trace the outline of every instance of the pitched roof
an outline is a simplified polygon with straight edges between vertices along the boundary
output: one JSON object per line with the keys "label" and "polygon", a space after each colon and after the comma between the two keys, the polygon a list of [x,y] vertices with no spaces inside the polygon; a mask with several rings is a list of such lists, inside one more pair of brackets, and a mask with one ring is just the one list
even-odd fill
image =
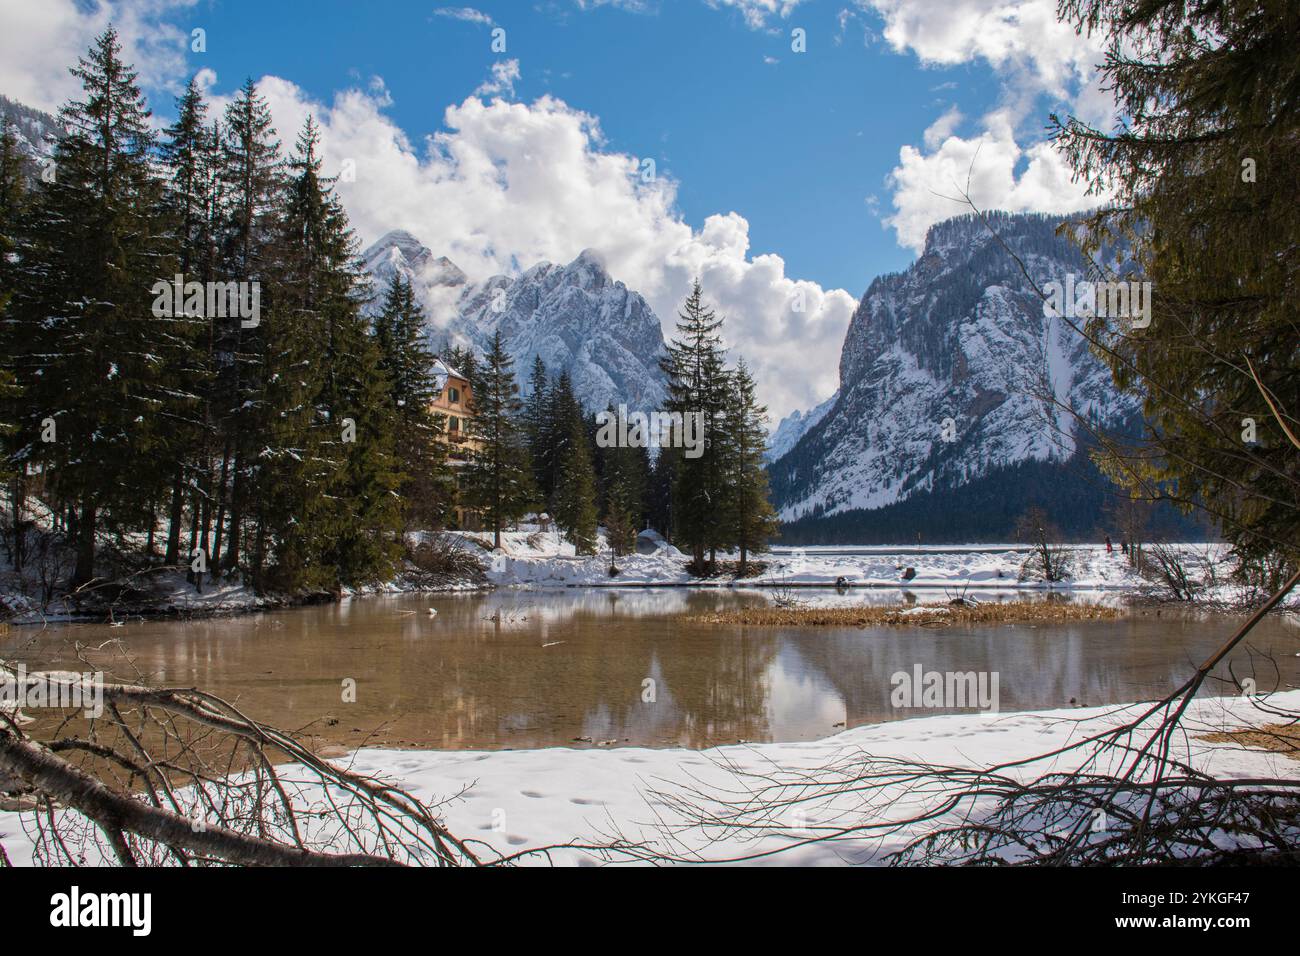
{"label": "pitched roof", "polygon": [[450,366],[439,357],[435,357],[433,365],[433,373],[440,389],[444,387],[448,376],[469,382],[466,376]]}

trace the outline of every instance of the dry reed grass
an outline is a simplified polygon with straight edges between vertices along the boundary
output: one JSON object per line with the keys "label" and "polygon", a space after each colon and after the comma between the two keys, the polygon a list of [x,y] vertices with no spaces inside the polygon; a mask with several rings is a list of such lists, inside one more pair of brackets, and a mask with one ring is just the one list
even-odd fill
{"label": "dry reed grass", "polygon": [[850,607],[746,607],[682,616],[688,622],[714,625],[862,627],[881,626],[941,626],[995,624],[1031,624],[1114,619],[1123,615],[1119,609],[1094,605],[1056,602],[1032,602],[1020,601],[988,604],[919,605],[909,608],[864,606]]}

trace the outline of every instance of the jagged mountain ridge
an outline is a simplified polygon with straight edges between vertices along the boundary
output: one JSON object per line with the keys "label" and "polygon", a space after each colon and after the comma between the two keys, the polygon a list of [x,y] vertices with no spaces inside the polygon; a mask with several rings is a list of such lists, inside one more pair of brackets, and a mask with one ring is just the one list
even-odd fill
{"label": "jagged mountain ridge", "polygon": [[393,275],[399,272],[411,281],[430,318],[429,341],[434,350],[450,344],[470,345],[482,354],[498,329],[515,364],[516,376],[524,390],[535,358],[540,356],[551,374],[568,371],[578,399],[589,412],[624,403],[631,409],[649,410],[661,407],[666,396],[666,379],[658,363],[665,350],[660,321],[643,297],[610,276],[598,254],[588,249],[567,265],[541,262],[517,276],[495,275],[479,283],[470,282],[463,271],[445,257],[437,257],[408,231],[391,231],[363,253],[362,264],[374,283],[376,295],[369,308],[376,309]]}
{"label": "jagged mountain ridge", "polygon": [[[1076,453],[1076,423],[1062,403],[1103,424],[1123,421],[1138,409],[1134,398],[1117,394],[1108,371],[1079,336],[1059,319],[1049,319],[1014,259],[978,219],[967,215],[932,226],[922,255],[909,269],[874,280],[850,322],[841,356],[841,384],[833,405],[771,467],[773,495],[783,521],[889,506],[918,493],[956,487],[998,469],[1028,461],[1065,462]],[[1083,259],[1067,237],[1055,234],[1061,218],[1030,214],[993,214],[990,222],[1039,283],[1088,274]]]}

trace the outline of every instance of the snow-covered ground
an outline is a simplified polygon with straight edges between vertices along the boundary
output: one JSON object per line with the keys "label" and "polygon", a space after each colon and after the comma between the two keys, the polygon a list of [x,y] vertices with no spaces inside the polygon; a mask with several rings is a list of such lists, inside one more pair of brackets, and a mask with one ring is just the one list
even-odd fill
{"label": "snow-covered ground", "polygon": [[[1118,548],[1109,554],[1104,545],[1069,545],[1074,570],[1065,583],[1050,585],[1035,580],[1017,581],[1029,550],[1018,544],[917,547],[877,546],[870,547],[780,548],[752,558],[766,565],[764,573],[735,584],[768,588],[835,585],[839,579],[851,587],[890,587],[954,589],[970,588],[1084,590],[1136,590],[1147,584],[1133,569]],[[572,546],[554,532],[519,531],[503,533],[502,552],[484,555],[490,566],[488,577],[493,584],[542,587],[713,584],[727,586],[734,584],[728,576],[707,583],[691,577],[685,569],[689,557],[668,544],[653,554],[632,554],[614,559],[620,574],[609,575],[610,554],[576,557]],[[1228,573],[1224,546],[1212,544],[1178,544],[1195,574],[1203,575],[1208,564],[1214,566],[1221,579]],[[735,555],[722,555],[722,559],[735,560]],[[908,568],[916,573],[906,579]]]}
{"label": "snow-covered ground", "polygon": [[[603,844],[616,833],[627,839],[664,845],[662,828],[684,823],[671,797],[696,789],[746,793],[756,778],[813,772],[849,758],[873,755],[958,767],[983,768],[1041,754],[1135,716],[1134,708],[1109,707],[1012,714],[934,716],[859,727],[816,742],[737,745],[702,751],[679,749],[548,749],[486,752],[361,750],[343,759],[356,771],[386,778],[428,802],[443,802],[441,810],[450,829],[463,839],[480,841],[502,855],[566,843]],[[900,791],[877,794],[868,810],[858,797],[842,795],[804,805],[799,813],[785,814],[740,842],[733,838],[714,843],[694,828],[678,835],[684,844],[700,851],[702,859],[720,859],[790,848],[760,862],[807,865],[876,862],[922,832],[916,825],[884,837],[829,844],[807,842],[817,827],[911,817],[920,807],[918,794]],[[1299,777],[1300,763],[1279,755],[1201,739],[1201,735],[1270,722],[1245,698],[1205,698],[1194,702],[1184,720],[1179,754],[1207,773],[1226,778]],[[31,845],[18,814],[0,812],[0,839],[15,865],[31,864]],[[1078,755],[1007,771],[1025,779],[1072,768]],[[560,849],[549,854],[555,864],[592,864],[601,858],[586,849]],[[1270,696],[1271,707],[1300,710],[1300,690]],[[938,799],[942,793],[932,790],[925,799]]]}
{"label": "snow-covered ground", "polygon": [[[522,524],[519,529],[502,533],[502,550],[494,550],[488,533],[448,532],[487,567],[487,584],[502,587],[630,587],[667,586],[742,587],[770,589],[831,587],[838,584],[861,588],[961,591],[968,589],[1011,591],[1026,589],[1124,593],[1153,588],[1131,566],[1118,548],[1109,553],[1103,544],[1067,546],[1072,570],[1066,582],[1054,584],[1019,578],[1030,549],[1021,545],[775,547],[772,552],[751,556],[765,567],[763,573],[737,582],[726,576],[706,581],[687,573],[688,556],[656,536],[657,551],[612,558],[603,529],[599,534],[599,554],[577,557],[573,545],[555,530],[540,531],[536,525]],[[256,595],[251,588],[231,582],[207,583],[200,595],[180,572],[158,569],[139,575],[132,584],[153,595],[146,603],[155,611],[188,614],[234,613],[283,606],[286,601]],[[21,583],[0,551],[0,615],[20,624],[69,620],[71,611],[56,599],[43,609],[39,597],[41,576],[60,578],[71,572],[71,550],[63,546],[59,562],[44,571],[29,565]],[[1232,603],[1236,595],[1225,585],[1230,569],[1225,546],[1216,544],[1186,544],[1173,546],[1181,553],[1193,578],[1214,583],[1203,597]],[[398,593],[426,589],[404,572],[385,584],[363,588],[360,593]],[[52,517],[40,502],[30,498],[27,511],[39,527],[49,527]],[[440,583],[436,590],[458,590],[480,586],[474,581]],[[128,536],[128,543],[143,550],[144,536]],[[719,554],[720,560],[735,561],[735,554]],[[412,543],[431,534],[412,534]],[[611,559],[619,574],[610,575]]]}

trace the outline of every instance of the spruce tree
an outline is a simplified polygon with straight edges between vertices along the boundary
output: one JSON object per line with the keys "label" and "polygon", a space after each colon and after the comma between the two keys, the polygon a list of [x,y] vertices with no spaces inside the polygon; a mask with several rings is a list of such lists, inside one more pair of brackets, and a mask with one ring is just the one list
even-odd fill
{"label": "spruce tree", "polygon": [[[177,101],[177,120],[164,131],[161,152],[166,184],[165,200],[177,259],[177,269],[186,281],[211,282],[215,277],[218,200],[217,175],[219,170],[216,131],[207,125],[207,107],[197,83],[192,79]],[[211,449],[215,439],[212,406],[216,364],[215,344],[221,332],[217,323],[225,321],[213,315],[197,316],[182,315],[178,320],[188,326],[176,365],[188,389],[200,397],[186,415],[175,418],[169,440],[169,460],[173,471],[164,562],[173,565],[179,560],[186,488],[200,488],[205,505],[212,488]],[[211,557],[206,532],[200,544],[207,557]]]}
{"label": "spruce tree", "polygon": [[666,411],[697,417],[702,424],[703,453],[697,457],[686,457],[680,448],[665,448],[660,454],[670,456],[673,473],[672,508],[672,536],[691,553],[696,574],[713,568],[716,550],[725,544],[725,527],[719,516],[722,503],[722,461],[717,449],[715,431],[722,413],[727,387],[725,358],[719,330],[723,322],[703,302],[702,286],[697,279],[678,319],[676,337],[667,345],[667,354],[661,364],[669,379]]}
{"label": "spruce tree", "polygon": [[424,328],[426,320],[410,282],[399,273],[394,275],[382,307],[374,322],[375,338],[381,353],[380,367],[387,379],[387,399],[395,424],[395,449],[404,477],[400,492],[403,503],[406,530],[438,528],[446,522],[456,492],[446,464],[446,445],[439,439],[443,424],[430,408],[438,390],[433,371],[435,359],[425,344]]}
{"label": "spruce tree", "polygon": [[287,592],[312,587],[358,586],[389,576],[400,550],[400,510],[396,492],[401,480],[393,450],[394,421],[380,351],[361,312],[355,240],[331,181],[321,177],[317,128],[309,116],[292,157],[273,260],[274,305],[263,327],[263,344],[258,465],[250,489],[257,519],[252,565],[257,585]]}
{"label": "spruce tree", "polygon": [[720,431],[725,435],[726,478],[725,513],[730,526],[728,537],[739,552],[739,574],[744,577],[748,572],[748,558],[752,552],[766,550],[768,540],[776,533],[779,524],[769,498],[768,478],[764,457],[767,445],[767,409],[757,402],[754,380],[742,359],[731,376],[729,393]]}
{"label": "spruce tree", "polygon": [[556,506],[555,500],[561,467],[566,458],[573,436],[572,419],[583,414],[580,405],[574,393],[570,374],[565,370],[558,375],[546,394],[546,410],[538,431],[537,442],[537,458],[534,462],[534,472],[537,477],[539,493],[553,513]]}
{"label": "spruce tree", "polygon": [[1136,5],[1118,0],[1073,0],[1063,6],[1066,20],[1105,39],[1108,54],[1100,71],[1126,122],[1114,131],[1095,129],[1077,118],[1057,123],[1058,142],[1077,175],[1114,200],[1088,220],[1086,249],[1104,261],[1115,241],[1130,243],[1140,278],[1152,284],[1150,325],[1144,328],[1098,319],[1089,323],[1100,357],[1110,365],[1118,387],[1143,398],[1147,432],[1135,447],[1111,446],[1101,455],[1108,470],[1142,498],[1162,498],[1211,511],[1241,559],[1277,568],[1269,587],[1281,582],[1281,569],[1300,567],[1300,422],[1300,356],[1295,289],[1300,242],[1300,115],[1295,104],[1300,71],[1294,40],[1300,28],[1300,7],[1293,3],[1227,2],[1195,5],[1163,0]]}
{"label": "spruce tree", "polygon": [[557,424],[557,429],[563,432],[563,441],[559,443],[554,486],[551,502],[552,514],[557,527],[569,538],[578,554],[595,554],[597,539],[596,479],[585,421],[579,405],[574,400],[563,412],[563,418]]}
{"label": "spruce tree", "polygon": [[0,460],[0,479],[9,481],[11,524],[15,531],[13,562],[16,570],[23,569],[23,538],[16,532],[22,523],[25,489],[24,464],[15,462],[13,457],[21,444],[10,439],[19,435],[17,424],[22,410],[18,404],[21,392],[17,385],[16,371],[20,352],[25,350],[21,336],[17,334],[18,324],[7,308],[13,292],[17,266],[19,233],[29,200],[27,176],[15,131],[7,121],[0,125],[0,445],[4,456]]}
{"label": "spruce tree", "polygon": [[663,449],[654,458],[650,473],[646,498],[646,520],[648,525],[657,530],[667,538],[672,535],[672,495],[675,482],[675,472],[676,458]]}
{"label": "spruce tree", "polygon": [[522,516],[535,501],[536,494],[520,416],[522,405],[513,371],[513,360],[506,354],[499,331],[495,334],[481,367],[475,367],[473,416],[470,420],[470,439],[475,446],[464,474],[464,491],[467,504],[481,512],[488,526],[492,529],[495,549],[501,548],[501,532],[506,525]]}
{"label": "spruce tree", "polygon": [[15,130],[7,121],[0,125],[0,295],[12,290],[16,265],[10,258],[17,255],[19,225],[28,205],[30,192],[23,154],[19,146]]}
{"label": "spruce tree", "polygon": [[208,108],[197,82],[192,78],[184,92],[176,100],[177,120],[164,130],[160,151],[167,180],[167,204],[173,219],[179,271],[188,278],[207,281],[214,272],[216,254],[216,207],[219,194],[217,177],[220,171],[219,141],[213,138],[214,128],[207,123]]}
{"label": "spruce tree", "polygon": [[[334,188],[335,181],[321,177],[318,128],[309,116],[299,137],[291,167],[287,224],[290,235],[301,236],[313,275],[324,375],[317,401],[321,420],[328,421],[325,448],[336,464],[327,492],[334,505],[323,550],[323,562],[334,570],[336,585],[355,586],[389,578],[401,551],[402,520],[399,493],[403,478],[394,448],[400,419],[390,402],[392,386],[382,367],[384,357],[360,309],[363,280],[357,265],[358,244]],[[415,310],[407,309],[397,334],[406,350],[420,331]],[[420,388],[414,377],[420,357],[402,351],[402,385]],[[427,407],[428,393],[414,398]]]}
{"label": "spruce tree", "polygon": [[[11,523],[14,533],[14,541],[11,553],[14,569],[21,572],[24,561],[21,528],[24,485],[21,465],[15,467],[8,439],[17,432],[18,403],[21,393],[14,374],[6,364],[0,366],[0,441],[5,453],[0,458],[0,481],[8,481],[11,510]],[[12,294],[6,290],[0,290],[0,322],[4,321],[5,311]]]}
{"label": "spruce tree", "polygon": [[[629,447],[618,446],[600,449],[601,466],[600,474],[604,520],[610,546],[616,556],[631,553],[635,548],[637,535],[647,517],[647,500],[650,488],[651,470],[648,447],[642,445]],[[617,414],[611,405],[606,414],[613,417]]]}
{"label": "spruce tree", "polygon": [[444,357],[445,363],[462,375],[470,384],[471,392],[477,391],[480,377],[480,361],[472,348],[459,346],[454,346],[446,350]]}
{"label": "spruce tree", "polygon": [[83,586],[95,576],[95,539],[101,528],[141,527],[170,477],[163,449],[171,411],[191,397],[165,364],[183,324],[172,315],[153,316],[153,284],[173,274],[175,263],[168,247],[161,185],[152,174],[153,135],[149,113],[131,68],[123,62],[116,32],[109,26],[71,72],[82,82],[82,94],[64,106],[59,117],[67,133],[55,147],[53,181],[42,181],[35,198],[30,236],[23,254],[14,314],[28,343],[17,374],[26,394],[19,454],[44,466],[51,497],[71,508],[77,556],[71,583]]}
{"label": "spruce tree", "polygon": [[[238,282],[262,282],[268,272],[267,249],[280,230],[278,216],[283,200],[284,172],[279,143],[266,102],[249,78],[226,109],[222,133],[218,186],[221,192],[218,271],[220,279]],[[222,401],[215,411],[221,435],[221,457],[217,484],[212,564],[214,568],[235,568],[242,558],[242,524],[250,502],[250,487],[261,449],[258,445],[259,384],[269,381],[264,365],[265,327],[247,327],[240,321],[223,323],[215,347],[221,361],[213,391]],[[264,307],[274,308],[272,289],[268,288]]]}
{"label": "spruce tree", "polygon": [[536,356],[529,379],[529,388],[523,411],[523,422],[528,449],[533,466],[535,484],[544,497],[553,483],[546,480],[545,464],[546,460],[545,447],[551,410],[549,377],[542,357]]}

